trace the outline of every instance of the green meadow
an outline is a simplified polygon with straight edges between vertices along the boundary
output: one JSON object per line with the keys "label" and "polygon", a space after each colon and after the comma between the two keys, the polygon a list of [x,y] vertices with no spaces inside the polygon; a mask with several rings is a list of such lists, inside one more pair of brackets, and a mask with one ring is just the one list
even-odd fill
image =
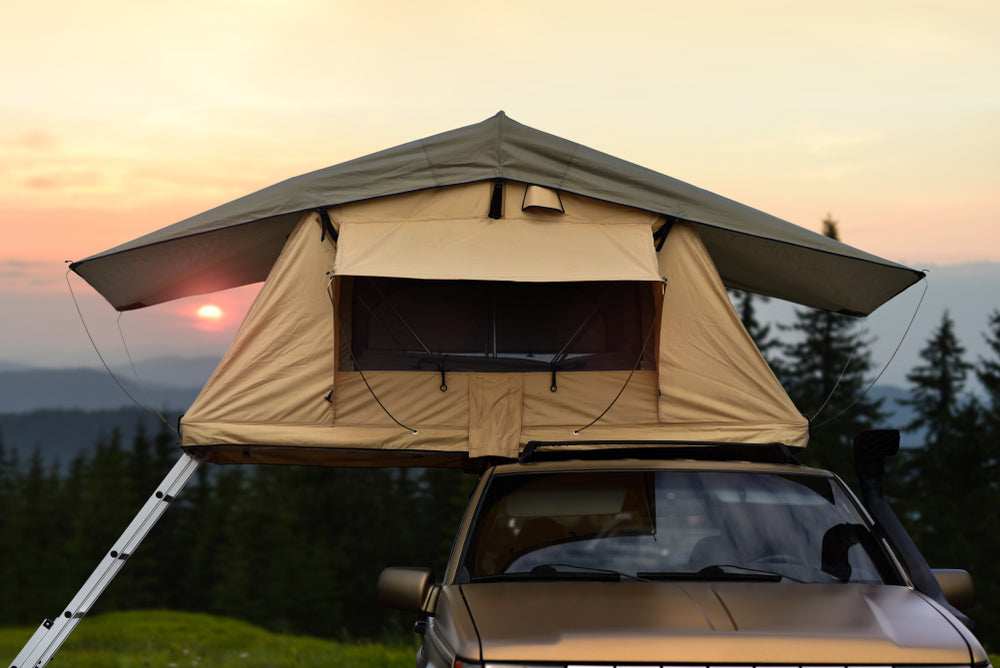
{"label": "green meadow", "polygon": [[[413,668],[417,645],[340,642],[309,637],[274,633],[241,621],[206,614],[164,611],[134,611],[109,613],[85,618],[57,654],[51,665],[78,668],[105,668],[150,667],[273,668],[319,666],[335,666],[339,668]],[[34,632],[35,628],[0,628],[0,665],[12,660]],[[990,655],[992,665],[1000,667],[1000,655]]]}
{"label": "green meadow", "polygon": [[[241,621],[203,614],[165,611],[134,611],[109,613],[84,618],[56,655],[51,665],[77,668],[148,667],[157,668],[206,667],[275,668],[313,666],[335,666],[339,668],[413,668],[417,646],[340,642],[309,637],[274,633]],[[0,628],[0,664],[9,665],[36,628]]]}

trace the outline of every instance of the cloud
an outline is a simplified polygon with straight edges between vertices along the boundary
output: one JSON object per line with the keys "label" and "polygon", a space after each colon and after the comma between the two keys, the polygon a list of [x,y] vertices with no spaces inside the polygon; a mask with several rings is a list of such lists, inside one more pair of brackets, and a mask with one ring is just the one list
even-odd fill
{"label": "cloud", "polygon": [[46,292],[61,290],[60,285],[61,277],[56,265],[50,262],[32,261],[11,259],[7,260],[0,260],[0,293],[29,293],[34,294],[40,290]]}
{"label": "cloud", "polygon": [[33,190],[81,191],[106,190],[107,180],[102,172],[96,169],[88,168],[56,167],[58,168],[38,168],[22,176],[21,183],[26,187]]}
{"label": "cloud", "polygon": [[46,152],[51,150],[57,146],[58,142],[55,136],[43,130],[31,130],[21,134],[8,142],[4,142],[10,147],[22,149],[26,149],[31,151]]}
{"label": "cloud", "polygon": [[6,279],[13,278],[22,278],[28,276],[34,271],[46,267],[47,269],[47,263],[16,260],[0,260],[0,278]]}

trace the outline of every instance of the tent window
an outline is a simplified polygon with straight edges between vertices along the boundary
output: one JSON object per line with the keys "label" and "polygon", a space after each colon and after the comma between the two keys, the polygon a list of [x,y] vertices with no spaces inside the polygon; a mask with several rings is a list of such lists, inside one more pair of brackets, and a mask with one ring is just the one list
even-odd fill
{"label": "tent window", "polygon": [[346,279],[347,288],[342,294],[350,300],[351,342],[354,356],[362,370],[432,370],[444,368],[449,371],[544,371],[554,366],[561,370],[610,370],[631,369],[640,353],[652,311],[652,295],[646,283],[630,282],[528,283],[477,281],[441,281],[393,278],[354,277]]}

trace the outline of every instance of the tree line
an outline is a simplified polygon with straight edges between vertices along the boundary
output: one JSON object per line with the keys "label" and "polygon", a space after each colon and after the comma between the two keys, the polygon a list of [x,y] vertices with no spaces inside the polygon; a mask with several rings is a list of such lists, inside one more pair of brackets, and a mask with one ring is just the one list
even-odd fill
{"label": "tree line", "polygon": [[[178,497],[91,612],[154,607],[211,612],[242,618],[276,630],[329,637],[408,638],[413,616],[390,612],[376,605],[373,588],[381,568],[391,565],[431,565],[441,576],[457,525],[476,478],[461,471],[433,469],[347,469],[312,467],[205,466]],[[989,357],[969,361],[947,311],[922,348],[919,363],[907,376],[910,406],[916,418],[905,428],[924,435],[924,443],[890,460],[886,484],[897,513],[932,567],[964,568],[974,574],[978,603],[970,612],[989,648],[1000,648],[1000,563],[993,558],[1000,546],[1000,308],[984,318]],[[0,442],[0,625],[35,624],[60,612],[177,459],[176,435],[164,427],[154,434],[140,428],[127,444],[115,431],[75,458],[65,470],[46,462],[37,451],[25,461]],[[744,323],[796,405],[811,421],[810,445],[799,457],[804,463],[832,470],[854,485],[852,438],[861,430],[882,425],[887,408],[865,393],[874,373],[868,340],[856,337],[856,319],[823,311],[798,310],[792,322],[776,330],[758,320],[755,309],[761,298],[737,293],[733,299]],[[826,219],[823,232],[836,239],[836,221]],[[967,384],[975,377],[983,392],[971,393]]]}
{"label": "tree line", "polygon": [[[278,466],[202,466],[145,539],[89,614],[122,609],[164,608],[215,613],[245,619],[274,630],[338,638],[409,638],[414,616],[390,612],[377,605],[373,589],[381,569],[391,565],[432,566],[441,575],[457,526],[476,477],[453,469],[354,469]],[[0,444],[0,572],[0,626],[35,625],[60,613],[180,456],[174,433],[165,427],[153,435],[140,428],[130,443],[124,444],[117,431],[96,443],[92,451],[79,454],[65,470],[46,463],[37,451],[26,462]]]}

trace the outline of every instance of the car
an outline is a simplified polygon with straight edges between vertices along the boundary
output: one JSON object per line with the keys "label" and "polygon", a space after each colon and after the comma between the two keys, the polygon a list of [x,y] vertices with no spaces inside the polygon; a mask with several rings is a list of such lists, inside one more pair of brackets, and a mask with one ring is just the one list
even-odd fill
{"label": "car", "polygon": [[837,475],[800,465],[788,448],[779,445],[673,444],[664,447],[574,449],[570,447],[529,448],[519,461],[488,466],[471,497],[440,585],[428,568],[387,567],[378,580],[378,597],[388,606],[421,614],[415,629],[424,636],[416,661],[418,668],[632,666],[989,666],[988,656],[977,641],[970,621],[957,610],[975,601],[971,578],[963,571],[932,571],[933,585],[917,586],[922,569],[885,518],[880,507],[870,514]]}

